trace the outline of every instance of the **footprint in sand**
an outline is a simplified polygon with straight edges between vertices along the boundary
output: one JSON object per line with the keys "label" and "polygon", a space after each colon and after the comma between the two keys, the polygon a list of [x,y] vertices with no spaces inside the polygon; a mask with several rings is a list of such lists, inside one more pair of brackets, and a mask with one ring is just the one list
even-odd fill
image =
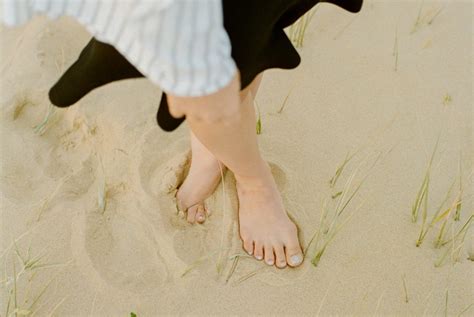
{"label": "footprint in sand", "polygon": [[[175,260],[173,254],[168,251],[166,247],[162,248],[165,238],[162,232],[155,227],[147,218],[146,211],[152,207],[146,199],[139,199],[134,191],[125,183],[107,184],[105,211],[98,207],[97,200],[90,200],[89,206],[84,206],[74,222],[72,241],[75,259],[84,275],[93,283],[101,287],[112,288],[116,291],[131,292],[141,294],[155,290],[157,286],[166,282],[172,277],[168,268]],[[92,186],[99,186],[98,181]],[[96,198],[95,194],[90,198]],[[175,263],[178,268],[179,263]]]}

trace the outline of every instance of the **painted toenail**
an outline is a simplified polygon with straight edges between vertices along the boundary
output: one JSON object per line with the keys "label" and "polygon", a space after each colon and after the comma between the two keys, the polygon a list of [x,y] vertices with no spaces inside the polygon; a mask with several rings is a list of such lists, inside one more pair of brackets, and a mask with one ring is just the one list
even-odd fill
{"label": "painted toenail", "polygon": [[292,257],[291,255],[290,261],[291,259],[291,264],[293,265],[297,265],[301,263],[302,261],[302,257],[299,255],[293,255]]}

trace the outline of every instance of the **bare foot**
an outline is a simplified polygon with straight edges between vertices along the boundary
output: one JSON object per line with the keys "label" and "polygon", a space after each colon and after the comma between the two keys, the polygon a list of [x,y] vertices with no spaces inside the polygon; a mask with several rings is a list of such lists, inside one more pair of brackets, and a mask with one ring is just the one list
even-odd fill
{"label": "bare foot", "polygon": [[303,254],[299,243],[296,226],[287,215],[283,205],[282,199],[270,170],[270,168],[266,162],[262,162],[262,174],[257,176],[247,177],[240,177],[235,175],[237,182],[237,189],[239,200],[239,211],[240,233],[243,242],[243,246],[247,253],[259,260],[265,259],[265,262],[269,265],[275,265],[280,268],[284,268],[287,264],[293,267],[300,265],[303,260]]}
{"label": "bare foot", "polygon": [[180,186],[176,195],[178,206],[180,210],[188,211],[186,216],[188,223],[203,223],[210,212],[204,204],[204,200],[210,196],[215,190],[218,185],[221,178],[221,171],[220,166],[224,172],[224,165],[218,161],[191,132],[191,146],[192,152],[191,165],[188,174],[183,182]]}

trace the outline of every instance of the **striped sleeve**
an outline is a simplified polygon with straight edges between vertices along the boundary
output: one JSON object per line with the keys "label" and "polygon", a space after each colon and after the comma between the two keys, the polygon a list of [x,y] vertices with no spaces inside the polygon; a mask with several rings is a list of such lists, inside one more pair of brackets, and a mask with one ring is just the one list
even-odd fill
{"label": "striped sleeve", "polygon": [[116,0],[3,0],[2,22],[8,26],[15,26],[25,23],[36,14],[44,14],[52,18],[68,15],[73,17],[82,24],[99,40],[113,45],[138,69],[154,83],[161,87],[165,92],[179,96],[204,96],[218,91],[230,82],[237,69],[234,61],[231,56],[231,43],[223,24],[222,0],[136,0],[132,1]]}

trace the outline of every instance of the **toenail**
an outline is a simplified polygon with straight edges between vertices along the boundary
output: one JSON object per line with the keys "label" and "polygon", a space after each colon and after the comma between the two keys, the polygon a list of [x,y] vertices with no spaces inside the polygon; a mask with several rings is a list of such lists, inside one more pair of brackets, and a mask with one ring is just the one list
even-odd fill
{"label": "toenail", "polygon": [[255,256],[257,260],[261,260],[264,258],[260,255],[257,255]]}
{"label": "toenail", "polygon": [[279,262],[278,267],[281,268],[287,267],[286,266],[286,261],[281,261],[283,262]]}
{"label": "toenail", "polygon": [[269,265],[273,265],[274,264],[274,260],[270,259],[271,260],[267,260],[266,263]]}
{"label": "toenail", "polygon": [[253,253],[253,251],[247,251],[246,249],[246,252],[250,255],[254,254]]}
{"label": "toenail", "polygon": [[198,218],[198,220],[202,221],[203,219],[204,221],[204,216],[203,215],[199,215]]}
{"label": "toenail", "polygon": [[292,257],[291,255],[290,261],[291,259],[291,264],[293,265],[297,265],[301,263],[302,261],[302,257],[299,255],[293,255]]}

